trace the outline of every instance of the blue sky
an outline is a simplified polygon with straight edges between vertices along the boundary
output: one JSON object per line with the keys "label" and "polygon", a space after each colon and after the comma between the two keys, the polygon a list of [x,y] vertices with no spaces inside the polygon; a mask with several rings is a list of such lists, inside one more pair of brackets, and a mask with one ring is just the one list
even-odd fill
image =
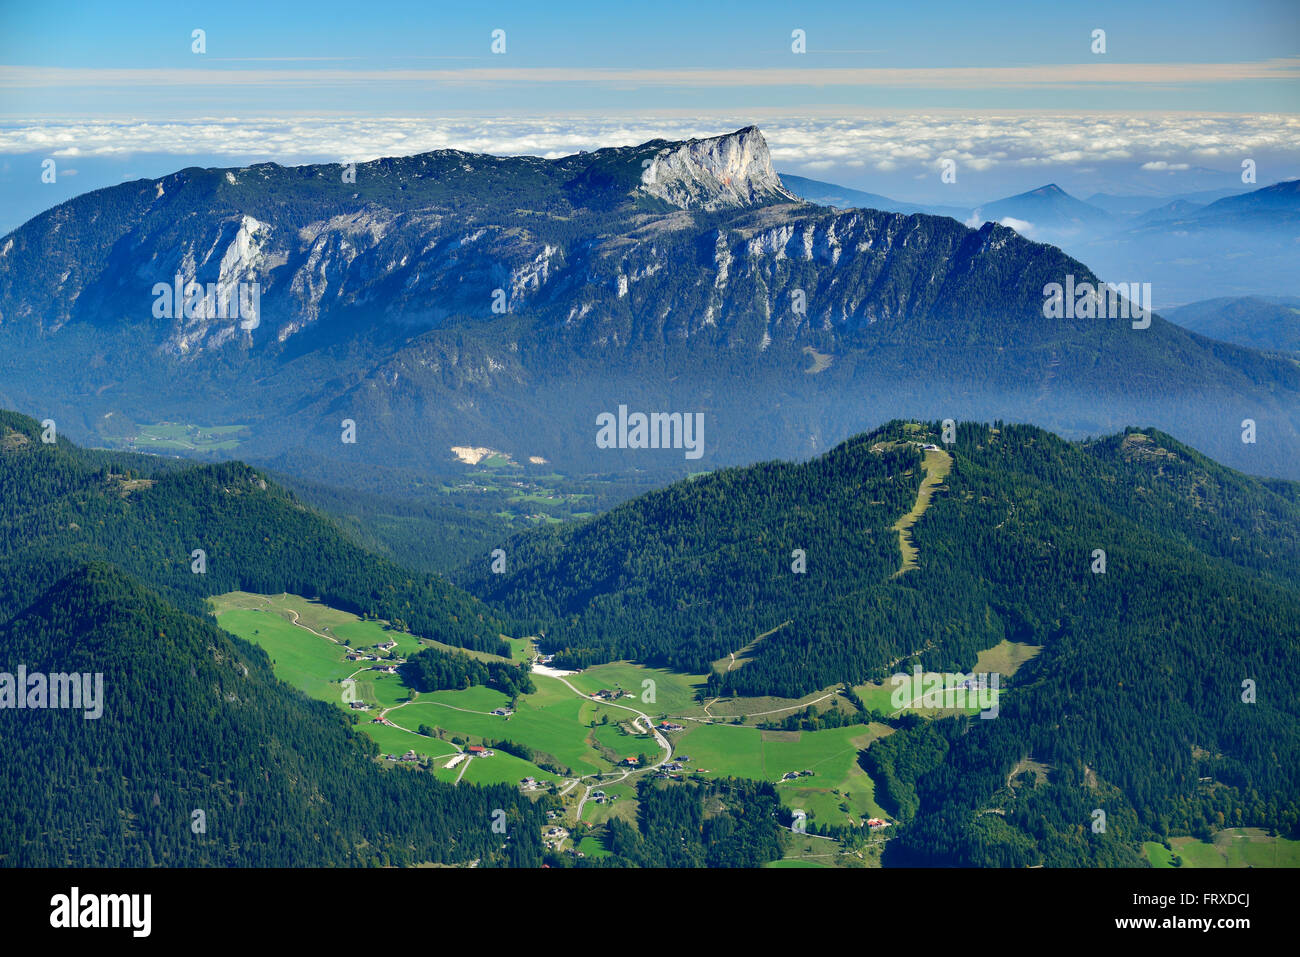
{"label": "blue sky", "polygon": [[[508,3],[485,8],[463,3],[72,3],[56,6],[0,2],[0,231],[75,192],[190,165],[331,161],[444,147],[552,155],[655,136],[717,134],[755,121],[766,130],[779,169],[924,202],[974,202],[1053,180],[1077,189],[1154,188],[1154,163],[1168,192],[1204,187],[1235,169],[1242,154],[1262,159],[1261,182],[1295,176],[1300,108],[1300,5],[1294,0],[1191,2],[812,3]],[[942,192],[933,171],[942,156],[956,157],[964,174]],[[67,175],[54,184],[39,183],[40,161],[53,156]],[[505,30],[506,53],[491,53],[492,30]],[[1094,29],[1106,30],[1106,54],[1092,53]],[[206,53],[192,53],[192,30],[205,30]],[[792,53],[791,32],[806,34],[807,53]]]}

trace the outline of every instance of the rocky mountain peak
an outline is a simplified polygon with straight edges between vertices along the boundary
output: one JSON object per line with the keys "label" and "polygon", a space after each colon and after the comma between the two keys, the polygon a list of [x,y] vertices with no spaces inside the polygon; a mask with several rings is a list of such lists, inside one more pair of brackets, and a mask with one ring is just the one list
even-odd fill
{"label": "rocky mountain peak", "polygon": [[701,208],[707,210],[744,206],[773,200],[800,201],[784,189],[772,165],[769,150],[761,131],[754,125],[732,133],[704,139],[693,139],[664,147],[654,157],[645,160],[640,186],[646,193],[682,208]]}

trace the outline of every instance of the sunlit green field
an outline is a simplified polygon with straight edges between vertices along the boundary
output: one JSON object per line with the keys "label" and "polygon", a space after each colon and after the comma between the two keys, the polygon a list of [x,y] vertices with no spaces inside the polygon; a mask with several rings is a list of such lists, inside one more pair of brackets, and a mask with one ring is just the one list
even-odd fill
{"label": "sunlit green field", "polygon": [[[349,647],[335,641],[351,640],[353,649],[396,640],[396,653],[411,654],[423,644],[419,639],[298,596],[263,596],[246,593],[232,593],[211,599],[221,627],[262,647],[271,656],[277,677],[316,698],[347,708],[342,680],[353,675],[352,699],[372,705],[370,711],[357,711],[357,728],[376,742],[384,754],[401,754],[413,749],[420,756],[449,756],[457,750],[448,740],[454,735],[493,739],[510,738],[551,753],[556,745],[576,745],[565,752],[571,758],[584,750],[593,756],[592,771],[609,768],[592,749],[583,747],[583,730],[562,715],[565,709],[574,716],[586,703],[552,679],[537,679],[557,686],[529,699],[538,715],[530,714],[512,729],[504,718],[467,711],[489,712],[508,703],[503,693],[481,687],[415,697],[399,676],[372,670],[379,662],[346,662]],[[482,782],[517,781],[528,776],[547,781],[557,779],[529,762],[501,752],[466,769],[465,780]],[[421,724],[447,729],[443,740],[417,733]],[[384,708],[392,708],[386,716],[395,726],[372,723]],[[439,761],[438,777],[454,781],[461,768],[444,772]]]}
{"label": "sunlit green field", "polygon": [[582,692],[592,693],[604,689],[615,690],[619,688],[633,693],[634,697],[618,701],[649,715],[680,713],[694,706],[696,692],[703,684],[705,676],[684,675],[657,668],[652,668],[624,661],[593,666],[567,680]]}
{"label": "sunlit green field", "polygon": [[1206,842],[1190,837],[1175,837],[1168,840],[1173,853],[1154,841],[1145,843],[1144,850],[1153,867],[1175,867],[1175,857],[1181,862],[1178,866],[1186,868],[1264,867],[1300,867],[1300,841],[1268,836],[1267,832],[1258,828],[1229,828],[1216,833],[1212,841]]}
{"label": "sunlit green field", "polygon": [[560,780],[557,776],[540,770],[535,765],[497,749],[492,757],[470,759],[470,764],[461,780],[481,785],[502,783],[511,784],[518,784],[521,779],[532,776],[537,780],[548,783]]}
{"label": "sunlit green field", "polygon": [[[168,422],[130,425],[106,420],[101,427],[101,437],[108,446],[116,448],[132,448],[145,452],[194,451],[201,452],[234,450],[249,437],[248,426],[241,424],[211,426]],[[134,446],[130,441],[134,437]]]}
{"label": "sunlit green field", "polygon": [[777,790],[785,806],[804,809],[815,820],[822,823],[840,825],[847,823],[858,825],[869,817],[888,817],[875,801],[874,782],[858,763],[858,752],[878,737],[891,731],[886,725],[872,724],[792,734],[765,732],[764,750],[765,762],[769,768],[776,767],[779,776],[787,771],[813,770],[814,775],[776,784]]}
{"label": "sunlit green field", "polygon": [[[682,675],[625,662],[596,666],[567,680],[582,692],[621,687],[638,695],[615,704],[590,700],[555,678],[534,674],[535,693],[518,697],[513,715],[491,715],[492,710],[509,706],[507,695],[482,686],[417,695],[399,677],[372,669],[376,663],[345,661],[349,648],[369,650],[376,644],[397,641],[397,651],[408,656],[426,642],[299,596],[232,593],[211,600],[222,627],[263,647],[273,660],[277,676],[317,698],[345,708],[343,678],[352,676],[354,699],[371,704],[371,711],[356,711],[357,729],[373,739],[384,754],[414,753],[437,758],[434,773],[440,780],[515,784],[527,776],[546,784],[561,778],[498,748],[492,758],[475,758],[449,769],[444,765],[456,751],[453,737],[467,745],[509,740],[533,750],[538,761],[568,768],[573,775],[619,775],[618,761],[642,753],[655,762],[664,754],[651,735],[628,733],[634,709],[658,716],[694,706],[699,676]],[[687,730],[669,735],[676,756],[690,755],[685,774],[706,770],[706,778],[733,776],[773,782],[785,806],[804,809],[818,822],[842,824],[884,814],[875,803],[873,783],[857,764],[858,751],[888,728],[858,725],[812,732],[764,732],[753,726],[681,720]],[[635,823],[637,782],[643,778],[636,774],[618,783],[588,781],[620,799],[613,804],[585,803],[583,819],[598,825],[615,816]],[[735,699],[728,705],[771,711],[784,700]],[[784,772],[811,769],[815,775],[778,783]],[[646,679],[654,682],[654,703],[640,700]],[[572,809],[586,784],[573,788],[564,799]],[[391,726],[372,722],[384,708]],[[526,640],[516,640],[521,656],[530,646]],[[824,711],[836,700],[829,699],[818,705]],[[432,735],[418,734],[420,727],[434,730]]]}
{"label": "sunlit green field", "polygon": [[345,649],[317,637],[269,612],[233,610],[221,614],[217,620],[222,628],[256,643],[264,649],[273,661],[277,676],[315,698],[333,702],[341,702],[342,689],[338,682],[355,671],[361,663],[344,661]]}
{"label": "sunlit green field", "polygon": [[422,694],[419,699],[423,704],[432,701],[452,708],[485,714],[490,714],[493,710],[509,707],[509,698],[502,692],[482,685],[458,690],[446,690]]}
{"label": "sunlit green field", "polygon": [[[464,692],[441,692],[424,696],[397,712],[399,723],[414,727],[424,724],[474,739],[509,739],[546,754],[581,775],[609,770],[613,767],[587,739],[592,730],[587,725],[593,717],[609,713],[611,725],[629,714],[583,700],[554,678],[534,674],[537,693],[520,697],[516,712],[508,718],[473,712],[492,709],[453,710],[447,703],[463,709],[466,701],[498,707],[506,703],[505,696],[487,689],[471,689],[476,693],[472,699]],[[656,746],[646,752],[661,753]]]}

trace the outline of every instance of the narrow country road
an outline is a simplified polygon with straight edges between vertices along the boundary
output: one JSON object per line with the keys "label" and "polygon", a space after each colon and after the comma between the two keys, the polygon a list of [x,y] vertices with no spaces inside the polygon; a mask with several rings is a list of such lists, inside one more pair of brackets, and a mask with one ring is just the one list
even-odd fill
{"label": "narrow country road", "polygon": [[[625,780],[632,775],[654,770],[667,763],[672,758],[672,748],[670,743],[655,727],[649,715],[629,706],[607,702],[600,702],[602,705],[629,711],[645,721],[657,744],[664,750],[664,754],[655,764],[635,770],[625,771],[621,777],[600,783],[607,784],[614,784]],[[584,785],[584,790],[575,809],[575,822],[581,823],[583,809],[593,787],[592,785]],[[587,701],[593,700],[590,695],[579,690],[563,677],[553,676],[576,695]],[[574,781],[574,786],[584,779],[596,775],[584,775]],[[571,789],[573,785],[569,786],[564,793]]]}

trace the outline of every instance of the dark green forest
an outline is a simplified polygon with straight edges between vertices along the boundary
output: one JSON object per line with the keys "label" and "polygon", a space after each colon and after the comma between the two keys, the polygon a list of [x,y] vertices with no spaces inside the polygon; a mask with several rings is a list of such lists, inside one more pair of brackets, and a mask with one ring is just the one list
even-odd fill
{"label": "dark green forest", "polygon": [[432,692],[442,690],[459,690],[475,686],[488,686],[513,698],[521,694],[531,694],[536,690],[528,671],[525,667],[506,662],[482,661],[461,653],[448,652],[435,648],[423,648],[412,655],[399,669],[405,683],[419,692]]}
{"label": "dark green forest", "polygon": [[[268,657],[258,649],[174,607],[113,567],[95,562],[71,573],[0,629],[6,659],[46,673],[103,673],[103,715],[92,720],[73,710],[0,710],[6,772],[0,776],[0,866],[352,866],[479,862],[479,866],[538,866],[543,810],[510,786],[452,787],[417,769],[383,769],[371,759],[379,750],[369,739],[351,730],[347,716],[332,705],[312,700],[274,678]],[[504,834],[491,825],[504,820]]]}
{"label": "dark green forest", "polygon": [[[509,656],[501,622],[485,607],[436,575],[409,572],[354,545],[332,521],[313,511],[253,469],[237,462],[187,467],[151,456],[83,450],[60,438],[57,444],[41,444],[39,425],[26,417],[0,411],[0,620],[11,614],[82,562],[110,560],[192,614],[206,614],[202,598],[238,589],[262,593],[296,592],[364,616],[400,620],[415,634],[455,645]],[[204,551],[204,573],[194,572],[195,549]]]}
{"label": "dark green forest", "polygon": [[703,784],[673,784],[643,779],[637,786],[638,816],[635,828],[617,817],[609,821],[604,842],[613,857],[576,859],[550,853],[547,860],[554,866],[666,868],[754,868],[781,857],[783,852],[778,818],[779,800],[771,783],[728,778]]}

